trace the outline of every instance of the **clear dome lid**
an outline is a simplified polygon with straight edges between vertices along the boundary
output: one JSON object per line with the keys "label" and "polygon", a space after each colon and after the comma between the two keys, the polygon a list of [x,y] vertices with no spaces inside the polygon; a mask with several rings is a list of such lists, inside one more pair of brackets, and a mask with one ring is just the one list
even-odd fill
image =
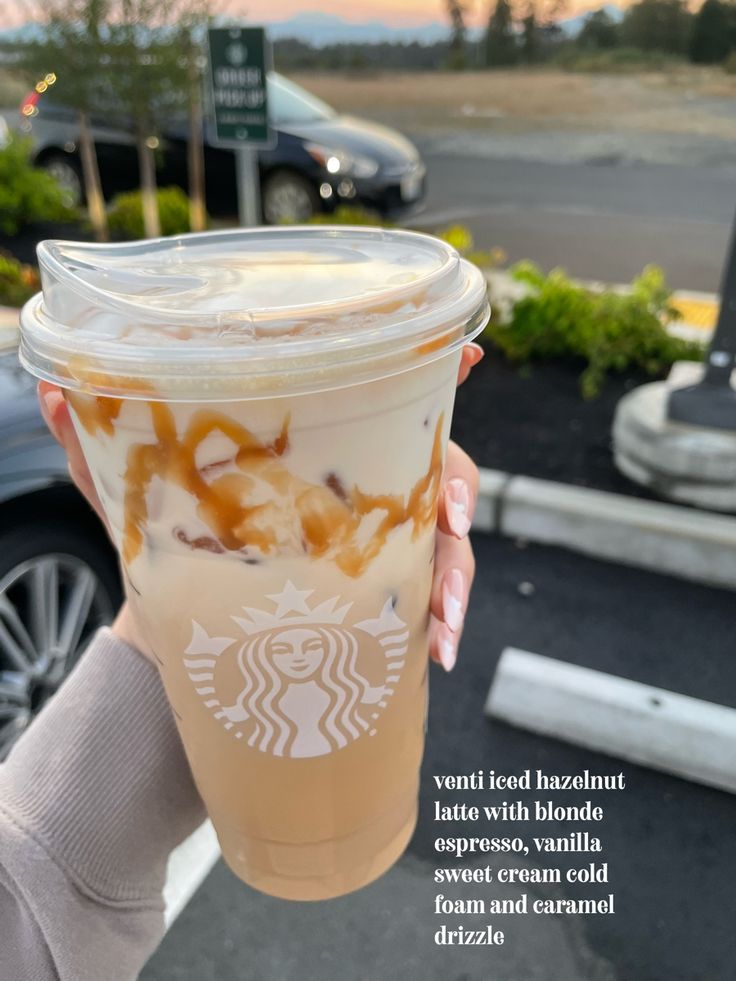
{"label": "clear dome lid", "polygon": [[187,401],[261,397],[334,388],[402,371],[454,351],[482,329],[489,317],[484,276],[445,242],[423,234],[374,228],[315,226],[226,231],[111,245],[46,240],[37,247],[43,291],[26,303],[21,316],[21,361],[35,375],[65,387],[101,395]]}

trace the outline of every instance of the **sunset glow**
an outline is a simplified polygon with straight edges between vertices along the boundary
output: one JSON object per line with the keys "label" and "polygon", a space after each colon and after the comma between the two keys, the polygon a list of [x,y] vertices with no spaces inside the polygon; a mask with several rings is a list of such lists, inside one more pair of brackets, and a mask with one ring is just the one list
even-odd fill
{"label": "sunset glow", "polygon": [[[377,20],[398,27],[408,27],[434,21],[447,21],[446,4],[441,0],[354,0],[349,5],[343,0],[282,0],[276,5],[269,0],[224,0],[227,12],[233,15],[244,13],[250,21],[268,22],[285,20],[299,13],[320,13],[336,15],[347,21],[358,22]],[[475,26],[486,23],[491,0],[470,0],[466,5],[468,9],[467,24]],[[577,10],[592,5],[587,2],[574,5]]]}
{"label": "sunset glow", "polygon": [[[432,22],[448,23],[445,0],[354,0],[349,4],[344,0],[281,0],[275,5],[272,0],[214,0],[213,7],[217,13],[255,23],[266,24],[286,20],[298,14],[315,13],[334,15],[345,21],[357,23],[376,20],[395,27],[409,28]],[[493,0],[466,0],[466,23],[472,27],[485,26]],[[26,18],[20,4],[6,3],[0,0],[0,28],[16,26],[25,22]],[[563,16],[570,17],[588,10],[597,9],[609,0],[568,0]],[[612,0],[624,8],[631,0]]]}
{"label": "sunset glow", "polygon": [[[358,22],[376,19],[397,26],[407,26],[446,19],[445,6],[442,0],[381,0],[356,0],[349,4],[341,0],[282,0],[276,5],[268,0],[243,0],[242,9],[247,10],[249,19],[283,20],[299,13],[316,11],[337,15],[347,21]],[[231,0],[229,7],[234,12],[239,6],[238,0]],[[482,4],[475,2],[471,7],[479,8]]]}
{"label": "sunset glow", "polygon": [[[396,27],[409,27],[430,22],[447,22],[445,0],[354,0],[349,4],[342,0],[282,0],[276,5],[270,0],[222,0],[223,11],[232,16],[246,15],[249,21],[266,23],[285,20],[297,14],[317,12],[340,16],[344,21],[357,22],[377,20]],[[481,26],[487,23],[490,7],[493,0],[467,0],[465,5],[467,10],[466,22],[471,26]],[[598,9],[607,0],[569,0],[563,16],[572,16],[587,10]],[[628,6],[627,0],[619,0],[619,6]]]}

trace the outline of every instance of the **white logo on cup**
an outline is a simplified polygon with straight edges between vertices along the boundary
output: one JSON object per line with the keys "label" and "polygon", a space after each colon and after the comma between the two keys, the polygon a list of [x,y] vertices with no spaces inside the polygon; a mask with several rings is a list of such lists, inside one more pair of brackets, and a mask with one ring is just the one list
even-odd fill
{"label": "white logo on cup", "polygon": [[[226,730],[261,751],[284,757],[315,757],[338,750],[365,733],[376,734],[375,723],[394,692],[406,656],[409,632],[406,623],[398,617],[389,598],[377,617],[349,625],[344,624],[352,603],[338,606],[339,596],[310,607],[307,601],[314,589],[299,590],[289,581],[281,593],[266,596],[277,608],[271,612],[244,606],[247,617],[231,617],[247,637],[235,655],[243,686],[231,703],[232,693],[218,693],[218,670],[224,662],[223,655],[238,642],[236,638],[211,636],[199,622],[192,620],[192,638],[185,652],[184,664],[196,690]],[[360,671],[361,658],[380,657],[383,682],[373,686]]]}

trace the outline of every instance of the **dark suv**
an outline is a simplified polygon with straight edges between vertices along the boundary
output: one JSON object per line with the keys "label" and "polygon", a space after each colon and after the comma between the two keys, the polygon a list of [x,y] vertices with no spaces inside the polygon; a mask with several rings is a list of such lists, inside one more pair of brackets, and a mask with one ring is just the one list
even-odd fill
{"label": "dark suv", "polygon": [[110,622],[122,598],[116,555],[97,516],[70,482],[64,453],[49,434],[38,409],[35,381],[19,364],[13,343],[0,352],[0,760],[63,679],[98,626]]}

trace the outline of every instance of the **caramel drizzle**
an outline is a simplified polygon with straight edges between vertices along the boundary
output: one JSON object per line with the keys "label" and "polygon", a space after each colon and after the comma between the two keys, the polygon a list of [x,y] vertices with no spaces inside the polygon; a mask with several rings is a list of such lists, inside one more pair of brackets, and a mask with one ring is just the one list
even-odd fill
{"label": "caramel drizzle", "polygon": [[117,418],[122,408],[123,400],[118,398],[83,395],[66,391],[66,399],[71,403],[80,422],[88,434],[95,435],[99,429],[109,436],[114,434],[114,422]]}
{"label": "caramel drizzle", "polygon": [[[332,473],[323,484],[313,484],[292,475],[281,460],[288,450],[290,416],[286,415],[279,435],[270,443],[262,443],[247,429],[221,413],[210,410],[196,411],[183,435],[179,438],[171,409],[165,403],[149,401],[156,442],[133,444],[128,451],[125,476],[123,562],[129,566],[142,550],[148,521],[147,492],[155,475],[179,486],[196,498],[198,516],[210,530],[214,540],[208,540],[208,550],[238,551],[252,546],[267,555],[278,548],[277,528],[283,524],[284,510],[277,501],[286,499],[285,509],[294,510],[304,553],[315,558],[330,556],[347,576],[359,577],[384,546],[390,532],[406,522],[413,522],[412,539],[434,524],[442,470],[442,415],[437,422],[428,470],[414,485],[407,498],[397,494],[366,494],[357,487],[345,488]],[[208,467],[197,468],[195,453],[204,440],[214,432],[222,433],[238,447],[229,463],[237,468],[207,481]],[[84,408],[75,397],[74,407],[88,432],[111,432],[120,409],[119,400],[100,397],[85,399]],[[368,542],[359,545],[357,537],[363,519],[375,511],[385,512]],[[257,486],[262,498],[264,484],[274,490],[274,497],[259,504],[248,504]]]}

